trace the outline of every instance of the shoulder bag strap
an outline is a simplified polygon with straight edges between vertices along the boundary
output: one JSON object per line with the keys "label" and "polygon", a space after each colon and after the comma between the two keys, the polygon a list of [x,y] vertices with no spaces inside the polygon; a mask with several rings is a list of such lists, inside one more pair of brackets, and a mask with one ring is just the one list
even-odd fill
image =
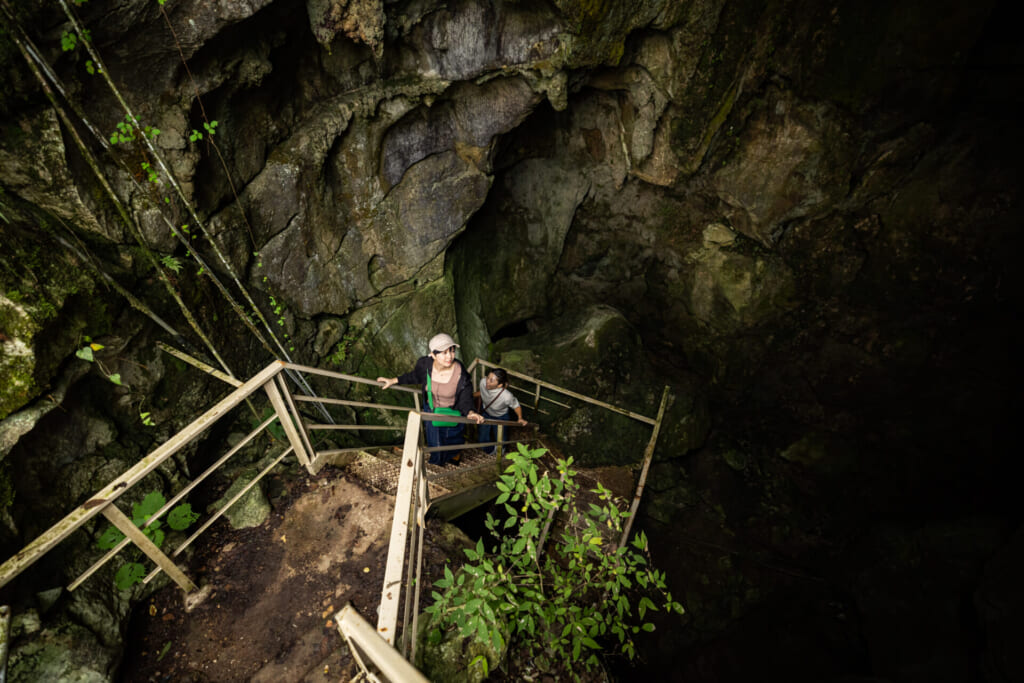
{"label": "shoulder bag strap", "polygon": [[432,414],[434,411],[434,403],[432,389],[431,376],[428,371],[427,385],[428,405]]}
{"label": "shoulder bag strap", "polygon": [[483,412],[487,412],[487,411],[490,407],[504,392],[506,390],[504,386],[502,389],[485,407]]}

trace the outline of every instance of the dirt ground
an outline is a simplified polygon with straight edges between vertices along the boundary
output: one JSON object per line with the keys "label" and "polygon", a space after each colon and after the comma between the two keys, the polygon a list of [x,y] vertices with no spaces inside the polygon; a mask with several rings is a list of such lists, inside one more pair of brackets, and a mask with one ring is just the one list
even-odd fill
{"label": "dirt ground", "polygon": [[[186,612],[182,592],[171,584],[137,607],[130,626],[121,681],[161,681],[221,682],[238,681],[294,682],[349,681],[358,671],[333,621],[334,614],[349,602],[371,625],[376,623],[392,516],[393,497],[370,488],[333,468],[325,468],[318,477],[277,475],[268,484],[273,509],[269,518],[257,528],[234,530],[222,519],[209,530],[189,565],[190,576],[201,586],[209,585],[210,595],[190,612]],[[427,542],[425,570],[443,571],[447,551]]]}
{"label": "dirt ground", "polygon": [[[172,583],[138,606],[130,623],[120,680],[127,682],[163,682],[226,683],[237,681],[301,683],[348,681],[359,672],[332,618],[348,602],[373,626],[380,601],[395,496],[382,493],[342,470],[327,466],[314,478],[297,467],[268,477],[265,487],[273,512],[258,528],[234,530],[223,518],[205,533],[187,567],[190,577],[210,593],[188,613],[182,592]],[[463,535],[438,520],[428,521],[422,569],[425,587],[442,577],[446,562],[456,569],[464,557],[459,548],[473,544]],[[633,474],[624,468],[602,468],[579,473],[585,491],[599,479],[627,504],[632,495]],[[421,594],[420,610],[429,602],[429,590]],[[474,532],[485,534],[481,521]]]}

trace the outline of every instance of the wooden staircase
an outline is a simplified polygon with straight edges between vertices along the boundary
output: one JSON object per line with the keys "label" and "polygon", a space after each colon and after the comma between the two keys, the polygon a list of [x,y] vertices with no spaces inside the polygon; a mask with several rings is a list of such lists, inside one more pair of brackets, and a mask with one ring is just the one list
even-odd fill
{"label": "wooden staircase", "polygon": [[[449,521],[497,496],[497,490],[494,484],[500,472],[497,456],[474,448],[462,450],[461,464],[442,466],[427,464],[426,469],[430,506],[427,512]],[[347,465],[349,472],[372,487],[390,495],[397,494],[400,469],[403,452],[400,447],[387,447],[372,452],[368,450],[357,452]]]}

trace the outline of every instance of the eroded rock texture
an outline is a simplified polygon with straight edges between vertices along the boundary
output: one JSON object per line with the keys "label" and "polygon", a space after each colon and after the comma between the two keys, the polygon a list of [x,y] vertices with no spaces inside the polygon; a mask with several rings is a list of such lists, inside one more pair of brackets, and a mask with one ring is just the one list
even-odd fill
{"label": "eroded rock texture", "polygon": [[[86,496],[100,463],[131,462],[209,404],[215,381],[196,378],[154,349],[155,340],[171,341],[247,377],[276,356],[371,377],[404,371],[438,330],[457,334],[465,360],[480,356],[652,416],[666,384],[672,392],[640,518],[690,610],[684,621],[662,624],[661,652],[688,653],[683,665],[649,654],[645,666],[690,680],[741,680],[800,664],[807,677],[872,676],[897,680],[1012,680],[1021,663],[991,649],[1011,640],[996,596],[1009,551],[985,567],[1021,521],[1013,496],[1011,426],[1021,405],[1015,382],[1021,280],[1014,263],[1021,219],[1017,123],[1022,63],[1008,2],[848,2],[695,0],[691,2],[268,0],[92,0],[64,11],[60,3],[3,4],[0,158],[0,483],[3,548],[11,553],[65,511],[57,501]],[[643,428],[587,410],[534,416],[585,464],[636,463],[646,439]],[[244,289],[269,322],[259,343],[223,294],[248,310]],[[105,344],[102,370],[73,356],[86,335]],[[921,610],[936,593],[964,598]],[[138,424],[143,409],[161,426],[154,433]],[[899,634],[935,648],[892,646]],[[123,374],[127,388],[105,382],[110,372]],[[61,483],[57,494],[43,485],[54,472]]]}

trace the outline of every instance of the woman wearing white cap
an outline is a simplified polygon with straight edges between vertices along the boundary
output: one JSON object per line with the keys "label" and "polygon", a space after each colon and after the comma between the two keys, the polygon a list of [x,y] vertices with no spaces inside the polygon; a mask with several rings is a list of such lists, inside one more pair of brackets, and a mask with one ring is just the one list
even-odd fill
{"label": "woman wearing white cap", "polygon": [[[423,387],[427,411],[435,413],[457,414],[470,418],[479,424],[485,419],[473,409],[473,388],[470,374],[463,364],[455,358],[455,351],[459,346],[449,334],[441,333],[431,338],[428,345],[430,355],[422,357],[417,361],[412,371],[393,378],[378,377],[377,381],[386,389],[396,384],[417,384]],[[425,420],[424,427],[428,447],[464,444],[464,425],[460,423],[448,423]],[[460,455],[453,456],[450,450],[430,454],[429,463],[442,465],[452,462],[459,463]]]}

